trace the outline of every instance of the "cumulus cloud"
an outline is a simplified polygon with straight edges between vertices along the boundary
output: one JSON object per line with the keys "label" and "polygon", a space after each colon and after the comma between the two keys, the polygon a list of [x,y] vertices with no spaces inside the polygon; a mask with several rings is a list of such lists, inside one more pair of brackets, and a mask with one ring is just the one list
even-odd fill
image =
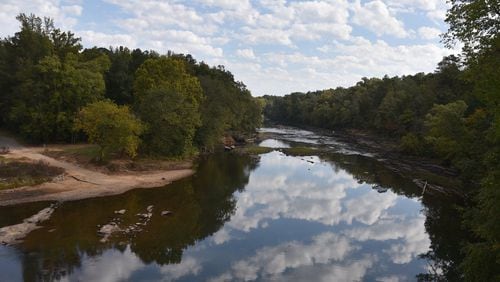
{"label": "cumulus cloud", "polygon": [[364,241],[373,240],[378,241],[397,240],[383,251],[388,254],[392,259],[393,263],[400,264],[410,263],[418,254],[426,253],[430,247],[430,240],[424,226],[425,220],[425,216],[419,216],[415,218],[395,218],[388,217],[378,220],[374,225],[351,229],[344,232],[348,237],[360,241]]}
{"label": "cumulus cloud", "polygon": [[439,38],[439,37],[442,32],[442,31],[436,28],[430,27],[424,26],[426,27],[421,27],[418,29],[418,33],[420,37],[426,40],[430,40]]}
{"label": "cumulus cloud", "polygon": [[362,4],[357,0],[354,6],[354,22],[358,25],[367,28],[379,36],[386,34],[395,36],[401,38],[407,37],[409,34],[404,27],[404,23],[391,14],[388,8],[384,2],[377,0]]}
{"label": "cumulus cloud", "polygon": [[[349,277],[362,277],[366,268],[371,266],[373,262],[365,262],[358,266],[354,261],[355,268],[350,268],[354,265],[344,264],[339,264],[332,267],[330,263],[343,261],[350,252],[356,248],[345,237],[339,236],[333,233],[327,232],[315,236],[310,243],[304,243],[293,241],[284,243],[271,247],[265,247],[256,251],[255,255],[246,259],[239,260],[232,265],[230,270],[210,280],[213,281],[246,281],[255,280],[258,278],[275,281],[280,280],[289,281],[285,275],[289,275],[289,271],[296,272],[307,271],[308,267],[320,265],[329,265],[332,269],[326,273],[322,274],[323,278],[328,277],[343,277],[338,274],[350,275]],[[293,275],[295,281],[296,279],[304,274],[297,273]],[[359,266],[364,266],[362,270],[360,271]],[[321,281],[315,278],[315,281]]]}
{"label": "cumulus cloud", "polygon": [[[18,32],[19,24],[15,18],[19,13],[32,14],[42,17],[49,17],[55,20],[58,27],[60,27],[65,30],[73,29],[77,21],[77,17],[81,15],[82,11],[82,6],[69,1],[49,0],[32,0],[28,1],[10,0],[4,0],[0,2],[0,37],[12,36],[17,30]],[[66,5],[66,3],[70,4],[72,5]]]}
{"label": "cumulus cloud", "polygon": [[248,59],[255,59],[256,57],[252,49],[238,49],[236,52],[237,55],[243,58]]}
{"label": "cumulus cloud", "polygon": [[[392,193],[380,194],[373,190],[354,197],[347,197],[348,191],[362,187],[351,175],[346,172],[322,163],[318,157],[313,157],[306,159],[290,157],[278,152],[272,152],[261,159],[260,165],[262,169],[255,172],[250,176],[249,183],[246,188],[252,193],[243,193],[238,195],[237,209],[230,222],[225,225],[224,229],[215,235],[213,239],[217,244],[230,240],[232,231],[238,231],[249,232],[254,229],[263,227],[270,221],[281,218],[299,219],[333,226],[343,222],[351,224],[355,221],[367,225],[373,225],[381,218],[386,215],[388,209],[395,205],[398,197]],[[278,165],[285,168],[277,172],[273,172],[273,168]],[[311,173],[315,177],[313,181],[304,173]],[[265,173],[267,169],[271,173]]]}
{"label": "cumulus cloud", "polygon": [[[123,252],[112,249],[105,252],[100,256],[96,257],[83,256],[81,266],[71,276],[63,278],[62,281],[126,281],[130,279],[134,272],[143,268],[147,265],[131,251],[129,246]],[[174,264],[161,266],[157,265],[153,265],[161,276],[163,281],[171,281],[189,275],[196,275],[202,270],[200,263],[193,257],[185,256],[179,264]]]}

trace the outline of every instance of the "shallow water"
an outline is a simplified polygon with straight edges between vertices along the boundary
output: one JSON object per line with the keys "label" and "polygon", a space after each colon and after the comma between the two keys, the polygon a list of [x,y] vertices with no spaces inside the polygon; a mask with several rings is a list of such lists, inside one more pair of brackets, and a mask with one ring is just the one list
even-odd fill
{"label": "shallow water", "polygon": [[[274,150],[258,159],[226,153],[213,155],[200,160],[196,175],[162,188],[129,191],[123,195],[64,203],[42,227],[28,235],[24,242],[14,247],[0,247],[0,281],[40,280],[93,281],[172,281],[236,281],[240,280],[275,281],[414,281],[418,274],[428,273],[432,266],[440,272],[450,272],[443,266],[454,267],[459,234],[458,223],[454,221],[453,200],[421,197],[421,191],[411,180],[387,170],[375,160],[364,155],[335,153],[324,156],[293,157]],[[153,216],[140,233],[116,234],[107,242],[100,242],[99,226],[118,218],[121,226],[128,226],[141,221],[140,213],[144,213],[149,205],[153,205]],[[38,203],[4,208],[0,208],[0,227],[17,223],[49,204]],[[284,136],[281,142],[286,145],[290,138],[307,139],[315,135],[307,131],[285,132],[281,129],[268,129]],[[377,192],[375,185],[389,189],[383,193]],[[174,212],[168,216],[160,216],[161,210]],[[127,210],[123,216],[113,212],[122,209]]]}

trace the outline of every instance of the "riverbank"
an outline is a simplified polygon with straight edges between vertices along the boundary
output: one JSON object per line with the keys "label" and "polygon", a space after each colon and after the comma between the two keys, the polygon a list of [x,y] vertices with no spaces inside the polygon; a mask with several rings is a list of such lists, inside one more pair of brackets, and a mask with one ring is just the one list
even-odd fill
{"label": "riverbank", "polygon": [[68,201],[121,194],[132,189],[162,187],[172,182],[192,175],[195,171],[190,168],[167,170],[118,172],[114,174],[106,174],[102,172],[82,167],[77,164],[53,158],[40,153],[41,148],[22,146],[12,138],[0,136],[0,147],[9,147],[10,151],[2,156],[9,159],[27,160],[33,162],[44,162],[51,166],[62,168],[65,172],[51,181],[33,186],[28,186],[0,191],[0,206],[14,205],[24,203],[46,201]]}
{"label": "riverbank", "polygon": [[[443,164],[440,160],[417,156],[411,156],[402,152],[399,147],[399,141],[386,136],[377,135],[371,132],[351,129],[337,130],[333,131],[319,128],[305,127],[292,127],[276,125],[271,126],[282,129],[291,128],[306,130],[313,133],[315,137],[322,136],[332,138],[337,144],[343,144],[347,149],[375,159],[385,166],[389,170],[406,178],[410,178],[417,186],[430,192],[454,195],[462,197],[466,197],[466,193],[460,180],[458,171]],[[330,144],[314,144],[317,150],[315,151],[308,148],[302,152],[301,147],[278,149],[286,154],[297,155],[318,155],[336,153],[330,149]],[[270,132],[260,133],[259,140],[279,138],[279,134]]]}

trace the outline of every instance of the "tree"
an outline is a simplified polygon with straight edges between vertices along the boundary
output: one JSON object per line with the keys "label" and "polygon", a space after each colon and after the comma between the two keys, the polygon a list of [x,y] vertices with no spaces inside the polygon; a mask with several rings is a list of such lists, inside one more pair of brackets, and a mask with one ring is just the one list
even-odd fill
{"label": "tree", "polygon": [[134,92],[136,103],[136,110],[143,121],[149,126],[145,135],[143,148],[145,152],[174,157],[188,155],[194,152],[193,140],[196,130],[201,124],[199,106],[203,98],[203,91],[197,78],[188,74],[182,61],[166,57],[162,57],[154,59],[149,59],[137,70],[134,85]]}
{"label": "tree", "polygon": [[444,41],[449,47],[453,46],[456,41],[461,41],[464,45],[463,49],[467,57],[471,58],[477,52],[484,49],[488,49],[500,32],[500,2],[497,0],[450,0],[452,7],[448,10],[445,22],[449,23],[449,28],[447,32],[443,37]]}
{"label": "tree", "polygon": [[474,85],[473,93],[484,104],[486,120],[490,121],[489,128],[480,136],[476,136],[476,139],[483,139],[487,142],[481,159],[484,165],[482,184],[476,199],[477,207],[472,208],[466,215],[467,226],[472,229],[477,238],[474,242],[469,242],[464,250],[465,258],[462,265],[465,275],[465,279],[469,281],[491,281],[500,279],[500,223],[498,219],[500,215],[499,205],[500,199],[500,164],[500,99],[498,94],[500,89],[500,75],[498,66],[500,55],[500,2],[496,0],[451,0],[452,8],[448,11],[446,20],[450,27],[444,38],[449,47],[458,40],[464,44],[463,52],[466,60],[468,78]]}
{"label": "tree", "polygon": [[110,153],[117,152],[123,152],[132,158],[136,156],[138,147],[141,141],[140,136],[144,130],[144,126],[141,121],[132,114],[127,106],[119,106],[108,100],[103,100],[88,105],[80,111],[75,121],[74,129],[83,131],[88,137],[89,142],[99,145],[100,149],[100,160],[104,160],[108,158]]}
{"label": "tree", "polygon": [[80,61],[81,55],[70,53],[63,60],[55,55],[43,57],[35,66],[28,76],[13,89],[14,96],[8,118],[11,123],[20,129],[20,133],[28,139],[35,142],[66,141],[71,141],[73,121],[78,111],[87,104],[102,99],[105,88],[103,74],[109,65],[109,60],[103,55],[91,61]]}
{"label": "tree", "polygon": [[109,61],[106,56],[102,54],[91,59],[86,59],[79,51],[81,50],[80,39],[75,37],[71,32],[62,32],[54,27],[53,21],[48,18],[42,19],[33,15],[20,14],[17,18],[21,24],[21,30],[12,37],[3,40],[0,46],[0,80],[1,94],[0,110],[4,124],[13,130],[18,132],[28,140],[34,142],[67,141],[72,140],[72,133],[73,121],[77,112],[88,103],[101,99],[105,89],[103,74],[109,67]]}
{"label": "tree", "polygon": [[465,126],[464,114],[467,108],[467,104],[463,101],[458,101],[444,105],[435,105],[426,117],[425,124],[428,131],[425,140],[432,145],[437,154],[444,159],[449,160],[453,159],[462,149],[460,140],[464,138],[466,133]]}

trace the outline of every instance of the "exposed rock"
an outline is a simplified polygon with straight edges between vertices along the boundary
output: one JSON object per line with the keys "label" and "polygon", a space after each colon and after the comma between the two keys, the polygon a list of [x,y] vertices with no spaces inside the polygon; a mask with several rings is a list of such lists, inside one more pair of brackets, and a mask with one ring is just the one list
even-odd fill
{"label": "exposed rock", "polygon": [[0,243],[7,245],[11,245],[17,243],[19,243],[21,239],[25,237],[31,232],[41,227],[36,224],[48,220],[56,208],[55,205],[49,207],[42,210],[36,214],[24,220],[22,223],[1,228],[0,229]]}
{"label": "exposed rock", "polygon": [[121,214],[121,215],[125,214],[126,210],[124,209],[119,210],[114,212],[116,214]]}

